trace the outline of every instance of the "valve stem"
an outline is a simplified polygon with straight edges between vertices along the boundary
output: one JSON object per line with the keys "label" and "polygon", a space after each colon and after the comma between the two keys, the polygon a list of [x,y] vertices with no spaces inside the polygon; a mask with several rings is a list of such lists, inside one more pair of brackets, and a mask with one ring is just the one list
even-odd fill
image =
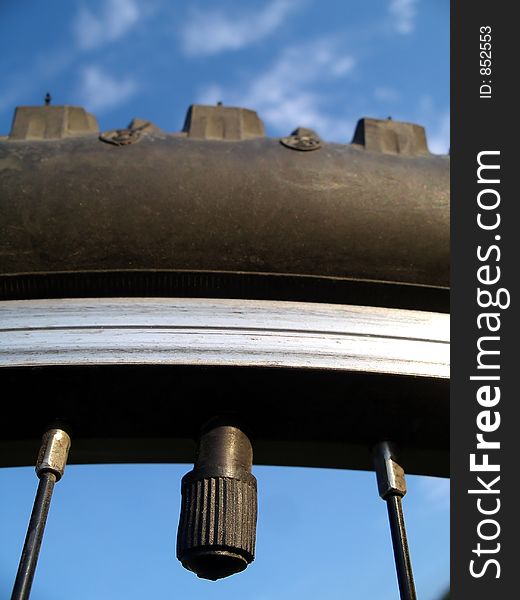
{"label": "valve stem", "polygon": [[64,473],[71,441],[69,435],[61,429],[50,429],[43,435],[40,449],[36,465],[36,473],[39,479],[39,483],[27,532],[16,578],[12,593],[11,600],[27,600],[29,597],[37,563],[55,483],[60,480]]}
{"label": "valve stem", "polygon": [[223,578],[244,570],[254,559],[257,512],[257,494],[256,479],[251,473],[253,453],[250,440],[242,430],[224,420],[216,419],[202,430],[199,440],[198,455],[193,469],[182,478],[182,501],[177,540],[177,556],[185,568],[194,572],[201,578],[212,580]]}

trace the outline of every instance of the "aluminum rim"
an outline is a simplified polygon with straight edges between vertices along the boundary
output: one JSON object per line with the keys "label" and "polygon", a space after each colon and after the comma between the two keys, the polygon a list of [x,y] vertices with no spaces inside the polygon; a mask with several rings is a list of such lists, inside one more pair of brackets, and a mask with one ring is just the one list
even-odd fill
{"label": "aluminum rim", "polygon": [[355,371],[441,378],[449,378],[449,314],[359,306],[271,301],[176,298],[96,298],[86,299],[25,300],[0,302],[0,367],[24,367],[66,365],[141,364],[169,364],[278,367]]}

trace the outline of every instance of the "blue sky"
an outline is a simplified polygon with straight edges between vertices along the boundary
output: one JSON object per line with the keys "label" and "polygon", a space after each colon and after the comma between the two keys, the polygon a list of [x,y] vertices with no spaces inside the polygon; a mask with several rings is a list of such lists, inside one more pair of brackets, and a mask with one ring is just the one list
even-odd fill
{"label": "blue sky", "polygon": [[135,116],[147,118],[169,132],[181,129],[187,107],[193,102],[235,105],[256,109],[264,121],[270,135],[284,135],[299,125],[315,128],[326,141],[350,142],[357,119],[363,116],[400,119],[420,123],[426,127],[431,151],[445,154],[449,147],[449,2],[445,0],[278,0],[239,2],[235,0],[172,2],[165,0],[132,0],[19,2],[4,0],[0,8],[2,72],[0,95],[0,134],[8,133],[14,107],[18,104],[40,104],[48,90],[56,104],[80,104],[96,115],[103,130],[124,127]]}
{"label": "blue sky", "polygon": [[[192,465],[103,465],[99,466],[68,466],[63,480],[56,487],[33,590],[33,600],[134,600],[146,598],[189,598],[195,600],[242,598],[250,600],[306,600],[347,598],[399,600],[386,509],[378,495],[374,473],[319,469],[254,467],[254,473],[258,480],[259,500],[256,559],[243,573],[215,582],[202,581],[181,566],[175,557],[176,531],[180,506],[180,479]],[[449,482],[443,479],[409,476],[404,506],[418,594],[421,600],[437,600],[449,582]],[[37,483],[33,468],[0,469],[0,597],[8,598],[16,570]]]}
{"label": "blue sky", "polygon": [[[81,105],[97,116],[101,129],[124,128],[134,116],[148,119],[167,131],[180,131],[189,104],[218,102],[255,109],[264,122],[269,136],[285,135],[299,125],[314,128],[326,141],[350,142],[358,118],[365,116],[411,121],[425,126],[431,151],[445,154],[449,147],[449,2],[445,0],[333,0],[201,1],[134,0],[17,2],[5,0],[0,4],[1,37],[0,135],[8,133],[16,105],[40,104],[49,90],[55,104]],[[398,599],[386,510],[377,492],[373,473],[257,467],[260,507],[256,561],[242,574],[217,583],[204,582],[182,568],[175,558],[175,537],[179,509],[180,477],[190,468],[186,465],[70,466],[56,491],[33,593],[34,600],[127,600],[147,598],[245,598],[253,600],[337,598]],[[436,600],[449,581],[449,481],[410,476],[405,508],[418,592],[421,600]],[[0,597],[9,596],[37,483],[33,469],[0,469]]]}

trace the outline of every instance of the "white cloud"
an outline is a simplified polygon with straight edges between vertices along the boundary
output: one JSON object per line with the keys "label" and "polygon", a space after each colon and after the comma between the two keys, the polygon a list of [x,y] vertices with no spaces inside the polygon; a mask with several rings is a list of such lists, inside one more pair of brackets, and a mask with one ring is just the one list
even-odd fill
{"label": "white cloud", "polygon": [[[209,105],[213,105],[218,103],[222,101],[222,99],[225,94],[223,87],[217,84],[211,84],[204,88],[197,98],[197,102],[201,104]],[[227,94],[226,100],[229,105],[229,94]]]}
{"label": "white cloud", "polygon": [[421,492],[425,500],[431,505],[443,510],[449,508],[450,504],[450,480],[445,478],[429,477],[418,477]]}
{"label": "white cloud", "polygon": [[393,88],[385,87],[377,87],[374,91],[374,96],[376,100],[383,102],[397,102],[400,98],[400,93]]}
{"label": "white cloud", "polygon": [[353,132],[353,121],[333,118],[326,109],[327,99],[326,93],[320,91],[320,84],[346,76],[354,69],[356,62],[352,56],[343,54],[336,49],[333,43],[325,40],[319,40],[309,45],[287,48],[272,66],[262,73],[256,75],[248,82],[233,89],[227,89],[215,84],[208,86],[198,98],[199,102],[212,104],[220,100],[229,105],[241,106],[257,110],[264,121],[279,133],[288,133],[297,126],[305,126],[316,130],[322,138],[349,142]]}
{"label": "white cloud", "polygon": [[447,111],[437,116],[431,128],[431,132],[428,136],[428,145],[431,152],[435,154],[447,154],[450,147],[450,115]]}
{"label": "white cloud", "polygon": [[447,154],[450,147],[450,114],[449,109],[437,107],[432,97],[427,94],[420,99],[415,122],[419,123],[426,128],[428,146],[431,152],[435,154]]}
{"label": "white cloud", "polygon": [[346,56],[337,60],[332,60],[333,64],[331,66],[331,74],[337,77],[340,77],[350,72],[353,68],[355,64],[354,59],[350,56]]}
{"label": "white cloud", "polygon": [[398,33],[406,35],[412,33],[415,27],[415,19],[417,11],[416,8],[417,0],[390,0],[389,7],[388,9],[393,20],[395,29]]}
{"label": "white cloud", "polygon": [[259,12],[243,12],[239,15],[229,15],[220,10],[206,11],[196,11],[181,31],[182,47],[187,55],[212,55],[228,50],[237,50],[254,43],[266,37],[280,27],[288,15],[300,4],[300,0],[273,0]]}
{"label": "white cloud", "polygon": [[97,15],[83,5],[73,24],[73,30],[76,36],[77,44],[82,50],[90,50],[120,39],[132,29],[140,18],[140,8],[135,0],[107,0],[103,5],[103,10]]}
{"label": "white cloud", "polygon": [[136,81],[129,77],[118,79],[112,76],[98,67],[92,65],[84,69],[82,75],[82,79],[79,91],[80,104],[90,111],[100,111],[117,106],[125,102],[134,95],[138,88]]}

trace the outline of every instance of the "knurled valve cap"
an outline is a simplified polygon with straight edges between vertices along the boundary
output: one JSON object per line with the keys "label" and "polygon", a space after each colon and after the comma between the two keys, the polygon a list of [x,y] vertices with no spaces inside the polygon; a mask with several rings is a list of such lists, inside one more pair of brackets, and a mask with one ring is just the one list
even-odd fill
{"label": "knurled valve cap", "polygon": [[257,512],[257,491],[256,480],[252,473],[252,448],[248,437],[237,427],[226,425],[218,425],[201,434],[197,459],[193,470],[182,478],[182,499],[177,541],[177,557],[185,568],[194,572],[201,578],[215,580],[243,571],[254,559]]}

